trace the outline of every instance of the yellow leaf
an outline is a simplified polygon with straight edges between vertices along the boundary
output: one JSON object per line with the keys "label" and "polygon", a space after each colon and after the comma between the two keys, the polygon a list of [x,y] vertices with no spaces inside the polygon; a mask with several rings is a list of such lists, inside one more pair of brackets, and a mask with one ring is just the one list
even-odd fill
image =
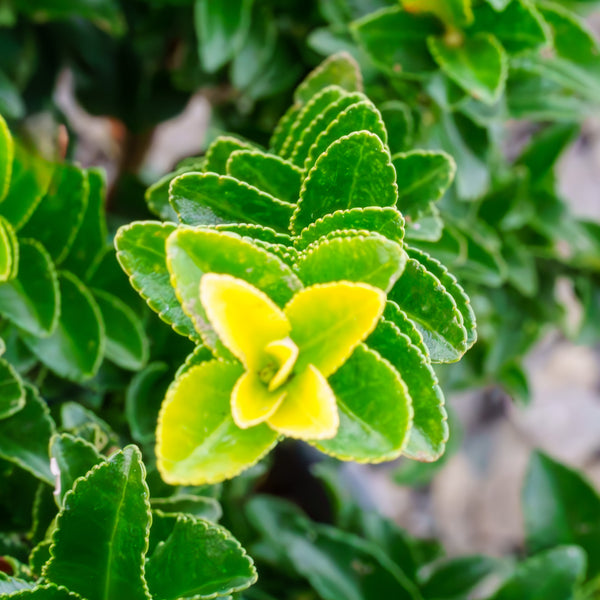
{"label": "yellow leaf", "polygon": [[355,283],[343,281],[311,286],[297,293],[284,308],[284,312],[290,322],[292,330],[290,335],[299,348],[300,352],[295,368],[295,372],[301,372],[310,364],[314,365],[324,377],[329,377],[347,360],[357,346],[362,341],[373,331],[385,307],[386,295],[382,290],[363,283]]}
{"label": "yellow leaf", "polygon": [[334,437],[337,431],[339,420],[335,397],[325,377],[311,364],[304,371],[296,375],[286,386],[287,396],[275,413],[267,419],[267,424],[276,431],[290,437],[308,440],[327,439]]}
{"label": "yellow leaf", "polygon": [[299,354],[299,350],[295,343],[289,337],[282,340],[275,341],[268,344],[265,349],[267,354],[271,356],[275,359],[278,366],[278,370],[268,383],[268,387],[269,391],[273,391],[280,387],[287,379],[291,373]]}
{"label": "yellow leaf", "polygon": [[200,283],[200,298],[210,321],[224,345],[237,357],[248,370],[259,372],[270,359],[265,353],[265,347],[272,342],[289,336],[290,327],[287,319],[283,312],[261,291],[244,281],[225,274],[208,273],[203,276]]}
{"label": "yellow leaf", "polygon": [[245,429],[256,425],[264,421],[278,409],[286,395],[286,390],[269,391],[266,384],[262,381],[258,375],[252,372],[246,372],[237,381],[231,396],[231,407],[233,419],[238,427]]}

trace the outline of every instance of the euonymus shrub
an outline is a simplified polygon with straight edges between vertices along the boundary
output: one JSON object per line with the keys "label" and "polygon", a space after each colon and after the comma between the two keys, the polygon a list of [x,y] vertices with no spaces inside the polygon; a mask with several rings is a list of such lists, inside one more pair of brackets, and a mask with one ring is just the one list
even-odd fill
{"label": "euonymus shrub", "polygon": [[[117,256],[135,288],[166,323],[198,344],[170,386],[160,412],[157,433],[157,465],[164,479],[171,483],[197,484],[220,481],[240,473],[265,455],[283,435],[301,439],[342,460],[377,462],[403,456],[430,462],[442,455],[448,435],[442,394],[431,363],[456,362],[475,341],[475,321],[468,299],[455,279],[438,260],[404,242],[402,189],[427,175],[428,163],[398,180],[395,164],[403,158],[390,156],[385,125],[373,103],[361,92],[361,77],[354,61],[342,55],[323,62],[296,90],[294,103],[277,126],[268,151],[233,137],[216,138],[203,159],[188,162],[177,172],[164,178],[148,191],[148,204],[168,222],[137,222],[121,228],[116,237]],[[434,153],[450,173],[435,185],[443,187],[451,182],[452,161],[446,154]]]}
{"label": "euonymus shrub", "polygon": [[[376,9],[368,2],[323,3],[321,12],[329,25],[314,30],[308,39],[309,46],[325,55],[344,49],[360,59],[366,78],[366,90],[376,101],[388,129],[390,149],[405,155],[403,172],[427,159],[413,151],[414,146],[447,151],[459,166],[453,187],[435,204],[414,206],[406,213],[406,238],[450,267],[468,291],[479,319],[479,344],[466,360],[449,372],[454,384],[469,387],[500,383],[512,397],[526,402],[530,395],[521,360],[549,327],[558,327],[578,341],[592,342],[598,339],[597,319],[600,243],[598,224],[575,216],[557,188],[553,171],[561,152],[573,141],[584,119],[597,109],[600,80],[598,40],[571,3],[515,0],[462,1],[444,0],[419,1],[403,0]],[[558,283],[567,283],[581,302],[583,316],[575,331],[565,326],[565,310],[557,289]],[[521,127],[532,135],[531,144],[519,155],[513,132],[515,120],[525,120]]]}

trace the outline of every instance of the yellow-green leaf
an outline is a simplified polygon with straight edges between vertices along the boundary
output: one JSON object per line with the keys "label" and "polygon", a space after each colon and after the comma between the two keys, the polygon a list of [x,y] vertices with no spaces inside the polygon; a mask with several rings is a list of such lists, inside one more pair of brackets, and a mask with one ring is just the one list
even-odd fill
{"label": "yellow-green leaf", "polygon": [[386,298],[382,291],[369,285],[345,281],[316,285],[301,291],[285,306],[284,311],[292,326],[291,337],[298,346],[300,351],[295,370],[299,374],[311,363],[326,377],[332,375],[352,353],[355,348],[374,328],[384,309]]}
{"label": "yellow-green leaf", "polygon": [[263,424],[244,430],[236,426],[231,413],[230,400],[233,387],[243,372],[242,365],[217,361],[209,361],[192,368],[174,382],[167,393],[159,418],[157,433],[157,465],[164,480],[170,484],[195,485],[218,482],[233,477],[254,464],[270,450],[278,439],[278,434]]}
{"label": "yellow-green leaf", "polygon": [[334,436],[338,428],[339,420],[335,396],[323,374],[310,363],[306,369],[298,373],[293,377],[285,388],[287,394],[277,410],[267,420],[268,425],[277,431],[287,436],[307,440],[327,439]]}

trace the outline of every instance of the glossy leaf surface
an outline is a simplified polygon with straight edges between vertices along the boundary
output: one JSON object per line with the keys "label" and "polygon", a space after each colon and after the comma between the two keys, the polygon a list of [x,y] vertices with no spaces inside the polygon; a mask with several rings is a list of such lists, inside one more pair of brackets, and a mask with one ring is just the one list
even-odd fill
{"label": "glossy leaf surface", "polygon": [[144,576],[144,555],[147,549],[150,524],[150,510],[148,489],[145,482],[145,471],[139,450],[133,446],[129,446],[94,468],[67,494],[52,537],[51,556],[43,571],[44,577],[54,583],[64,586],[89,600],[150,599]]}
{"label": "glossy leaf surface", "polygon": [[264,424],[245,430],[238,429],[231,416],[230,397],[234,384],[244,371],[239,364],[211,361],[192,368],[175,381],[169,389],[159,417],[157,433],[157,457],[159,470],[166,482],[197,485],[217,482],[234,476],[258,461],[271,449],[278,439],[278,434]]}
{"label": "glossy leaf surface", "polygon": [[26,344],[39,360],[60,376],[75,381],[81,381],[94,375],[99,367],[104,352],[105,334],[101,314],[89,290],[73,275],[64,271],[59,278],[60,298],[60,316],[57,327],[52,334],[44,338],[37,338],[30,334],[24,337]]}
{"label": "glossy leaf surface", "polygon": [[117,258],[123,269],[128,274],[132,286],[146,301],[151,308],[159,314],[160,318],[172,326],[176,332],[194,339],[199,337],[190,319],[184,312],[171,285],[166,263],[166,240],[176,227],[170,223],[137,222],[121,228],[114,239],[117,252]]}
{"label": "glossy leaf surface", "polygon": [[299,202],[292,219],[291,227],[296,233],[319,218],[336,211],[369,206],[394,206],[398,196],[398,189],[396,185],[396,176],[389,153],[377,135],[364,131],[359,131],[339,139],[330,145],[325,153],[321,154],[303,183]]}
{"label": "glossy leaf surface", "polygon": [[379,462],[392,459],[400,455],[407,441],[412,421],[412,402],[406,387],[396,370],[378,354],[361,344],[338,371],[331,377],[330,382],[337,399],[340,419],[337,435],[333,439],[321,441],[315,444],[322,451],[343,460],[352,460],[360,462]]}
{"label": "glossy leaf surface", "polygon": [[219,176],[212,173],[189,173],[177,177],[172,183],[170,189],[170,201],[182,222],[189,225],[213,225],[232,222],[253,223],[269,226],[280,232],[287,232],[293,206],[236,179],[226,176]]}
{"label": "glossy leaf surface", "polygon": [[146,564],[148,586],[154,600],[176,600],[180,598],[208,598],[220,596],[245,589],[254,583],[257,577],[252,561],[237,541],[225,529],[200,519],[195,519],[187,515],[179,515],[170,534],[154,551]]}

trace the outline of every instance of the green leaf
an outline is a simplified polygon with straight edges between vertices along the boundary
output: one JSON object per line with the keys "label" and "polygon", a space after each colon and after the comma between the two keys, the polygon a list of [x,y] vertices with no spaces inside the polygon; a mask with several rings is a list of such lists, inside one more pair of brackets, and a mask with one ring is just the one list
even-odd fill
{"label": "green leaf", "polygon": [[19,245],[20,263],[19,273],[16,279],[0,285],[0,313],[9,320],[25,331],[33,335],[42,337],[47,336],[55,329],[58,321],[60,302],[58,279],[53,263],[44,248],[35,240],[21,240]]}
{"label": "green leaf", "polygon": [[475,8],[475,21],[470,31],[475,32],[488,32],[494,35],[510,55],[528,50],[534,50],[549,43],[550,39],[548,27],[538,11],[534,6],[522,0],[513,0],[503,10],[498,11],[488,4],[483,4]]}
{"label": "green leaf", "polygon": [[39,0],[32,4],[18,0],[16,4],[24,11],[29,14],[33,21],[39,19],[43,21],[52,20],[65,20],[69,18],[75,18],[88,19],[93,22],[99,27],[116,36],[122,36],[126,31],[127,25],[118,2],[114,0],[68,0],[64,1],[50,0]]}
{"label": "green leaf", "polygon": [[424,342],[423,337],[413,321],[409,318],[405,312],[400,309],[396,303],[388,299],[384,312],[384,318],[394,324],[400,331],[400,332],[408,337],[413,345],[417,347],[425,357],[429,357],[429,351]]}
{"label": "green leaf", "polygon": [[179,494],[166,498],[152,498],[151,505],[154,511],[159,511],[164,514],[182,513],[213,522],[217,522],[222,517],[222,510],[218,501],[214,498],[206,496],[196,496],[188,494]]}
{"label": "green leaf", "polygon": [[537,552],[562,544],[578,544],[588,553],[588,577],[592,578],[600,572],[600,523],[597,516],[600,512],[600,498],[592,486],[579,473],[556,462],[542,452],[535,452],[531,458],[523,490],[522,497],[527,545],[531,552]]}
{"label": "green leaf", "polygon": [[532,182],[539,182],[549,175],[553,176],[553,168],[563,152],[576,138],[580,130],[580,124],[558,122],[551,125],[537,132],[531,141],[518,158],[515,164],[524,166],[528,169]]}
{"label": "green leaf", "polygon": [[48,456],[48,447],[50,439],[54,431],[54,423],[51,418],[46,404],[39,396],[36,390],[25,384],[25,406],[10,417],[0,420],[0,457],[14,463],[50,485],[54,485],[54,477],[51,472]]}
{"label": "green leaf", "polygon": [[432,362],[453,362],[458,361],[467,348],[467,333],[463,325],[463,319],[454,299],[446,290],[439,279],[414,259],[409,259],[402,275],[389,294],[389,298],[395,302],[414,322],[421,333],[429,351]]}
{"label": "green leaf", "polygon": [[14,145],[12,136],[4,119],[0,114],[0,203],[3,201],[7,193],[11,182],[11,178],[14,154]]}
{"label": "green leaf", "polygon": [[11,416],[19,411],[25,406],[26,400],[26,392],[20,377],[9,363],[3,359],[0,359],[0,420]]}
{"label": "green leaf", "polygon": [[315,525],[302,516],[294,506],[284,500],[263,496],[253,497],[247,506],[248,519],[261,531],[265,543],[285,557],[286,563],[308,581],[322,600],[365,600],[391,598],[398,600],[417,600],[419,593],[399,568],[377,546],[358,537],[324,525]]}
{"label": "green leaf", "polygon": [[202,170],[206,172],[210,172],[223,175],[226,174],[226,165],[229,158],[234,151],[241,150],[256,150],[255,146],[249,142],[232,136],[219,136],[211,143],[206,152],[204,168]]}
{"label": "green leaf", "polygon": [[404,11],[399,6],[382,9],[368,15],[352,24],[351,28],[358,41],[364,48],[371,59],[378,67],[388,74],[396,77],[409,76],[424,76],[435,70],[436,66],[429,54],[426,43],[427,37],[441,32],[443,26],[434,18],[427,15],[417,15]]}
{"label": "green leaf", "polygon": [[[339,86],[332,85],[326,87],[318,92],[303,106],[299,106],[297,111],[291,117],[285,136],[276,152],[285,158],[299,155],[300,147],[305,146],[302,155],[302,161],[306,155],[306,152],[320,131],[329,123],[332,118],[333,105],[337,103],[340,110],[348,104],[366,98],[361,94],[349,94]],[[312,141],[302,142],[305,135]],[[297,162],[301,165],[301,159]],[[309,136],[309,131],[313,132]]]}
{"label": "green leaf", "polygon": [[303,167],[305,172],[310,172],[319,157],[335,142],[341,138],[355,132],[365,131],[377,135],[383,144],[387,144],[387,133],[380,113],[370,101],[362,101],[351,105],[340,113],[318,136],[309,149]]}
{"label": "green leaf", "polygon": [[40,578],[44,564],[49,560],[50,556],[49,549],[51,544],[51,540],[44,540],[35,546],[29,556],[29,564],[34,575]]}
{"label": "green leaf", "polygon": [[151,443],[154,439],[154,435],[159,409],[171,379],[168,366],[165,362],[152,362],[144,369],[134,375],[126,391],[125,412],[132,437],[137,442],[141,444]]}
{"label": "green leaf", "polygon": [[455,278],[442,263],[423,252],[412,248],[406,248],[408,256],[418,261],[431,273],[438,278],[446,290],[454,299],[463,319],[463,324],[467,333],[467,349],[472,347],[477,339],[476,318],[468,296]]}
{"label": "green leaf", "polygon": [[50,456],[55,461],[58,468],[58,476],[55,497],[58,507],[62,506],[65,495],[73,486],[76,479],[83,476],[93,467],[103,461],[100,454],[93,445],[81,438],[76,437],[67,433],[53,435],[50,441]]}
{"label": "green leaf", "polygon": [[225,273],[244,280],[266,293],[278,306],[283,306],[303,285],[290,268],[275,256],[232,233],[198,229],[179,229],[172,234],[167,243],[168,266],[177,295],[181,300],[183,308],[193,321],[205,344],[220,355],[227,358],[232,356],[220,342],[208,320],[200,301],[199,292],[200,279],[206,273]]}
{"label": "green leaf", "polygon": [[268,452],[277,442],[278,434],[263,424],[243,430],[236,427],[231,413],[230,398],[233,387],[243,371],[240,364],[210,361],[192,368],[173,383],[168,392],[160,414],[157,432],[157,463],[164,481],[173,484],[193,484],[214,483],[233,477],[254,464]]}
{"label": "green leaf", "polygon": [[11,594],[20,590],[24,590],[34,588],[35,584],[16,577],[12,577],[5,574],[4,572],[0,572],[0,597],[6,597],[6,595]]}
{"label": "green leaf", "polygon": [[150,599],[144,576],[144,555],[148,546],[148,538],[151,520],[148,489],[145,480],[145,471],[139,450],[134,446],[128,446],[88,472],[64,498],[64,506],[59,514],[52,538],[51,557],[44,567],[43,576],[53,583],[65,586],[89,600]]}
{"label": "green leaf", "polygon": [[413,420],[408,442],[403,452],[404,455],[417,460],[431,462],[436,460],[443,454],[448,436],[447,414],[444,408],[444,397],[436,376],[426,356],[413,344],[408,336],[404,335],[396,325],[389,321],[382,320],[366,342],[368,346],[384,358],[396,369],[406,386],[408,394],[412,398]]}
{"label": "green leaf", "polygon": [[532,53],[520,58],[516,65],[527,69],[544,76],[596,103],[600,89],[600,66],[597,59],[600,49],[600,45],[593,34],[583,21],[572,12],[557,4],[551,3],[540,3],[535,6],[552,30],[554,42],[554,53],[551,57],[537,55]]}
{"label": "green leaf", "polygon": [[398,373],[387,360],[383,359],[379,354],[361,344],[329,381],[336,397],[340,421],[338,431],[335,437],[314,444],[317,448],[342,460],[351,460],[361,462],[380,462],[399,457],[407,442],[412,422],[412,401],[406,386]]}
{"label": "green leaf", "polygon": [[479,584],[483,579],[498,570],[500,563],[499,559],[482,555],[473,555],[444,560],[433,565],[433,569],[427,576],[420,589],[426,599],[449,600],[459,597],[463,597]]}
{"label": "green leaf", "polygon": [[582,580],[585,573],[586,563],[586,556],[582,549],[576,546],[562,546],[546,551],[528,559],[517,566],[513,575],[507,579],[496,593],[492,596],[492,600],[514,600],[518,599],[537,600],[563,600],[567,598],[572,598],[577,586]]}
{"label": "green leaf", "polygon": [[231,59],[240,48],[247,33],[250,23],[252,0],[232,0],[224,4],[212,2],[208,0],[195,0],[195,24],[198,41],[198,50],[202,66],[207,72],[211,73],[216,71]]}
{"label": "green leaf", "polygon": [[389,152],[377,135],[364,131],[358,131],[335,141],[321,154],[303,182],[299,201],[291,221],[291,227],[296,233],[319,218],[336,211],[371,206],[394,206],[398,196],[395,173]]}
{"label": "green leaf", "polygon": [[299,235],[294,241],[295,246],[301,250],[321,237],[334,232],[341,232],[351,230],[363,233],[375,232],[391,240],[401,244],[404,236],[404,220],[401,214],[395,208],[371,206],[363,208],[336,211],[318,219],[302,230]]}
{"label": "green leaf", "polygon": [[56,329],[48,337],[40,338],[28,333],[22,337],[27,346],[38,358],[45,365],[60,376],[73,381],[79,382],[95,375],[101,363],[104,349],[105,337],[101,314],[95,301],[89,290],[73,275],[63,271],[59,279],[60,295],[60,317]]}
{"label": "green leaf", "polygon": [[177,177],[171,184],[170,193],[170,201],[182,223],[193,225],[212,225],[231,222],[251,223],[268,226],[280,232],[287,232],[293,210],[293,206],[238,180],[228,176],[222,176],[211,173],[189,173]]}
{"label": "green leaf", "polygon": [[453,181],[456,170],[456,164],[451,156],[441,151],[431,151],[416,150],[408,152],[395,154],[391,159],[396,172],[399,194],[397,207],[404,214],[416,218],[427,209],[430,203],[438,201],[443,195]]}
{"label": "green leaf", "polygon": [[65,588],[61,586],[57,586],[50,584],[43,585],[38,585],[31,589],[26,589],[10,594],[10,600],[82,600],[80,596],[69,591]]}
{"label": "green leaf", "polygon": [[118,442],[118,438],[109,425],[94,412],[85,408],[81,404],[74,402],[66,402],[61,404],[60,411],[62,425],[62,429],[67,431],[92,443],[99,450],[104,450],[110,445],[116,445]]}
{"label": "green leaf", "polygon": [[268,6],[255,2],[253,3],[250,27],[243,44],[233,58],[230,73],[231,82],[236,88],[244,91],[260,80],[275,52],[278,37],[277,24]]}
{"label": "green leaf", "polygon": [[435,205],[430,205],[423,215],[419,217],[414,221],[408,220],[406,222],[405,239],[411,241],[424,240],[422,241],[437,242],[441,237],[444,230],[444,223],[441,218],[439,211]]}
{"label": "green leaf", "polygon": [[339,280],[367,283],[388,292],[404,271],[406,256],[400,245],[376,233],[371,233],[325,239],[315,242],[302,252],[297,262],[296,270],[304,284],[309,285]]}
{"label": "green leaf", "polygon": [[362,77],[359,66],[353,57],[345,52],[340,52],[329,57],[308,75],[296,89],[294,93],[294,101],[301,104],[307,103],[314,95],[322,89],[330,85],[336,85],[348,91],[362,91]]}
{"label": "green leaf", "polygon": [[296,104],[292,104],[280,119],[275,128],[269,142],[269,151],[280,156],[282,153],[282,149],[288,137],[290,131],[302,107]]}
{"label": "green leaf", "polygon": [[244,182],[257,189],[270,195],[279,200],[291,203],[296,203],[299,196],[302,179],[302,171],[292,163],[277,156],[254,150],[239,150],[233,152],[228,159],[226,166],[227,175]]}
{"label": "green leaf", "polygon": [[[293,140],[294,144],[289,159],[295,164],[305,170],[305,162],[311,148],[322,133],[348,108],[361,102],[369,102],[366,96],[360,92],[346,93],[337,88],[326,88],[320,96],[315,97],[314,101],[305,106],[305,111],[298,116],[298,130],[294,129],[290,134],[295,136]],[[306,126],[304,118],[308,118],[319,109],[320,110]],[[327,97],[335,99],[324,106],[320,105]],[[336,141],[333,138],[330,142]]]}
{"label": "green leaf", "polygon": [[461,118],[458,113],[450,114],[445,112],[440,115],[439,122],[430,129],[431,147],[438,147],[452,155],[457,165],[455,188],[459,198],[470,200],[477,198],[486,192],[490,179],[490,174],[485,152],[478,148],[473,147],[472,140],[481,137],[483,131],[467,119]]}
{"label": "green leaf", "polygon": [[132,286],[155,312],[178,333],[194,340],[200,339],[193,324],[180,305],[170,281],[170,277],[166,264],[166,239],[176,229],[175,225],[168,223],[144,222],[136,222],[119,229],[114,241],[117,252],[117,258],[121,266],[129,277]]}
{"label": "green leaf", "polygon": [[106,192],[106,184],[104,172],[98,169],[90,169],[86,171],[89,190],[87,206],[81,223],[68,255],[62,264],[63,268],[72,272],[84,279],[97,265],[107,245],[107,230],[105,218],[104,203]]}
{"label": "green leaf", "polygon": [[398,100],[390,100],[378,106],[380,112],[388,132],[388,142],[391,154],[393,154],[404,151],[412,146],[415,126],[414,119],[409,106],[405,103]]}
{"label": "green leaf", "polygon": [[402,5],[405,10],[410,13],[420,13],[422,12],[434,14],[447,25],[460,27],[470,25],[473,21],[473,14],[471,6],[471,0],[401,0]]}
{"label": "green leaf", "polygon": [[100,310],[106,337],[106,341],[104,349],[104,356],[122,368],[134,371],[142,369],[147,361],[149,352],[148,341],[142,323],[136,314],[129,307],[113,294],[99,290],[93,290],[93,296]]}
{"label": "green leaf", "polygon": [[263,241],[272,244],[276,244],[286,246],[291,246],[292,240],[289,235],[276,232],[274,229],[260,225],[254,224],[234,223],[224,224],[216,225],[215,229],[219,231],[229,232],[237,234],[242,237],[249,238],[255,241]]}
{"label": "green leaf", "polygon": [[[57,264],[61,262],[67,255],[74,241],[85,214],[88,202],[89,188],[88,178],[82,169],[72,165],[65,164],[56,166],[49,189],[22,230],[21,236],[35,238],[42,243]],[[47,226],[52,222],[52,227]]]}
{"label": "green leaf", "polygon": [[443,38],[429,37],[427,41],[430,52],[444,73],[458,85],[476,99],[488,104],[495,103],[503,92],[508,73],[508,58],[504,49],[495,36],[485,33],[478,33],[461,41],[459,45],[449,45]]}
{"label": "green leaf", "polygon": [[14,145],[14,156],[10,186],[7,194],[0,205],[0,212],[13,226],[17,230],[21,228],[31,216],[47,190],[53,174],[54,166],[46,161],[23,149],[18,143]]}
{"label": "green leaf", "polygon": [[3,283],[12,279],[17,276],[19,265],[19,244],[14,230],[8,221],[4,218],[0,216],[0,285]]}
{"label": "green leaf", "polygon": [[227,530],[211,523],[184,515],[179,515],[171,533],[166,540],[158,545],[146,564],[148,585],[154,600],[176,600],[180,598],[210,598],[244,590],[256,581],[257,575],[253,563],[240,545]]}

